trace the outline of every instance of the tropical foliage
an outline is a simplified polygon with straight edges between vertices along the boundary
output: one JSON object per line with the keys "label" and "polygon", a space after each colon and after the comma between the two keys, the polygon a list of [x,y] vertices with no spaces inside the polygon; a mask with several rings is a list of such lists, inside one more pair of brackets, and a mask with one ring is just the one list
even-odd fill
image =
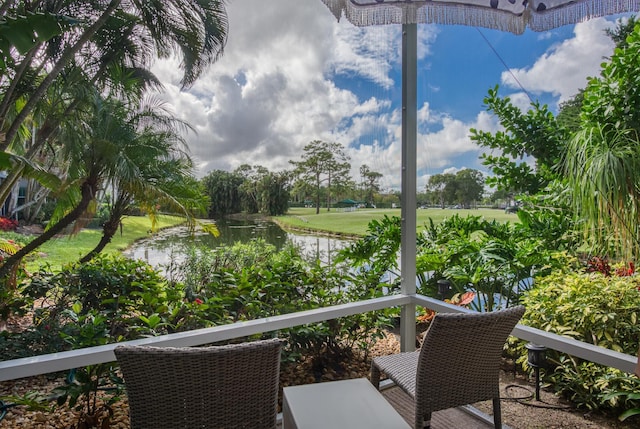
{"label": "tropical foliage", "polygon": [[[481,156],[484,165],[488,166],[494,175],[487,179],[487,184],[514,194],[535,194],[542,190],[550,181],[558,177],[557,166],[570,135],[567,129],[558,122],[547,106],[531,101],[531,108],[524,112],[514,105],[508,97],[501,98],[498,94],[498,87],[491,89],[484,100],[489,112],[496,114],[505,130],[494,133],[471,128],[471,140],[485,148],[500,151],[498,155],[486,153]],[[527,161],[531,156],[536,162],[532,167]]]}
{"label": "tropical foliage", "polygon": [[[36,308],[32,326],[20,333],[0,332],[0,356],[2,360],[92,346],[276,315],[381,296],[384,291],[356,283],[343,267],[329,267],[303,258],[297,248],[290,246],[279,252],[261,240],[216,250],[192,248],[185,261],[166,268],[168,280],[145,263],[124,258],[98,256],[89,262],[69,265],[57,274],[42,270],[20,286],[21,294],[31,300],[44,300],[48,305]],[[379,312],[373,314],[357,315],[290,329],[277,333],[289,341],[283,361],[297,361],[302,357],[311,360],[319,381],[329,369],[345,371],[347,364],[355,359],[364,359],[371,344],[370,339],[381,335],[381,329],[389,324],[390,314]],[[116,387],[120,382],[113,364],[100,364],[74,370],[69,383],[54,390],[59,403],[78,408],[80,422],[93,427],[91,422],[108,420],[110,404],[117,399],[118,390],[109,390],[104,405],[96,406],[95,395],[106,387]]]}
{"label": "tropical foliage", "polygon": [[[184,193],[184,199],[179,202],[176,193],[187,190],[190,161],[165,145],[179,135],[170,126],[177,123],[165,115],[161,126],[157,116],[141,115],[145,90],[159,86],[159,82],[149,69],[153,59],[178,55],[183,73],[182,84],[188,87],[221,54],[226,40],[227,20],[223,2],[217,0],[149,2],[114,0],[107,2],[83,1],[38,2],[4,2],[0,8],[0,109],[0,164],[7,174],[0,185],[0,202],[4,203],[12,192],[17,193],[20,178],[29,179],[28,206],[16,207],[12,201],[8,206],[12,216],[22,211],[32,219],[50,199],[56,198],[58,213],[45,233],[5,260],[0,269],[0,276],[6,277],[18,260],[73,222],[79,227],[83,225],[82,217],[95,211],[96,199],[111,174],[118,169],[128,183],[119,183],[117,198],[137,187],[136,202],[149,210],[151,197],[157,197],[162,205],[177,207],[189,217],[203,205],[201,195]],[[141,148],[163,141],[165,162],[174,157],[166,167],[175,167],[169,178],[152,192],[141,191],[140,176],[136,185],[123,169],[133,166],[124,162],[101,169],[111,162],[116,162],[118,146],[126,138]],[[114,217],[105,230],[105,242],[129,203],[113,200]],[[152,182],[148,170],[146,187]],[[104,143],[99,138],[110,136]]]}
{"label": "tropical foliage", "polygon": [[584,92],[581,117],[581,128],[571,140],[565,160],[565,169],[573,195],[574,210],[582,216],[586,241],[596,253],[636,259],[640,256],[640,174],[640,114],[636,107],[640,101],[640,90],[637,84],[640,65],[640,24],[627,36],[625,46],[617,48],[608,62],[604,64],[600,76],[591,79]]}
{"label": "tropical foliage", "polygon": [[[522,302],[528,308],[522,322],[530,326],[631,355],[637,354],[640,334],[638,319],[640,315],[640,284],[635,276],[628,276],[628,271],[622,270],[623,276],[613,275],[608,276],[599,272],[583,273],[562,271],[555,271],[547,276],[537,278],[537,286],[524,294]],[[544,377],[557,392],[561,393],[579,406],[591,409],[606,409],[619,413],[629,409],[640,408],[640,400],[637,396],[637,380],[621,371],[579,359],[575,357],[549,350],[547,354],[549,364]],[[520,362],[526,366],[526,353],[521,353]]]}
{"label": "tropical foliage", "polygon": [[[431,222],[417,238],[416,266],[420,293],[429,296],[438,296],[437,280],[446,279],[452,283],[452,288],[448,296],[470,292],[476,295],[471,307],[481,311],[490,311],[519,303],[521,294],[533,286],[533,277],[549,272],[553,267],[565,266],[566,260],[564,254],[551,249],[535,232],[515,224],[489,221],[473,216],[462,218],[456,215],[438,224]],[[386,217],[381,221],[372,221],[369,225],[369,234],[342,251],[339,257],[340,261],[349,260],[350,264],[359,269],[359,276],[368,277],[370,283],[378,283],[392,290],[398,286],[398,278],[388,279],[389,273],[400,273],[396,256],[400,247],[400,219]]]}

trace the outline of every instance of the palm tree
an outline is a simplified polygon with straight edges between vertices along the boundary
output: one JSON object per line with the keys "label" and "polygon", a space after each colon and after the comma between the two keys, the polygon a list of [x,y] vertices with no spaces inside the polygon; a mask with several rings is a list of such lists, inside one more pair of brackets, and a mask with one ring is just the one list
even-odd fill
{"label": "palm tree", "polygon": [[617,48],[608,62],[604,64],[599,78],[591,78],[583,94],[580,129],[575,135],[568,146],[564,162],[566,174],[573,193],[574,211],[583,223],[585,236],[595,252],[615,257],[640,258],[640,111],[638,107],[640,100],[640,24],[636,24],[633,31],[625,39],[625,44]]}
{"label": "palm tree", "polygon": [[[149,205],[153,198],[180,208],[185,215],[190,217],[202,204],[192,193],[185,193],[184,197],[174,197],[177,186],[174,182],[181,178],[188,178],[187,169],[191,165],[187,155],[177,149],[177,143],[182,143],[179,134],[180,127],[185,125],[159,109],[157,105],[148,105],[140,111],[134,111],[131,105],[113,98],[103,98],[96,93],[92,108],[83,121],[77,121],[75,127],[67,126],[62,133],[64,159],[68,160],[65,180],[58,195],[58,203],[48,229],[6,260],[0,268],[0,278],[7,274],[20,259],[75,222],[75,229],[83,227],[83,219],[90,219],[95,211],[98,196],[111,184],[119,192],[118,203],[113,214],[114,219],[105,226],[105,246],[115,232],[120,219],[135,197],[142,203]],[[162,172],[171,174],[163,177]]]}
{"label": "palm tree", "polygon": [[640,254],[640,139],[635,130],[621,130],[597,124],[589,127],[583,125],[583,129],[576,133],[568,146],[565,167],[573,194],[574,208],[580,215],[584,227],[585,237],[592,246],[592,251],[602,254],[637,259]]}
{"label": "palm tree", "polygon": [[[29,12],[46,12],[53,15],[72,17],[72,25],[58,37],[36,43],[24,54],[16,54],[9,45],[9,52],[2,52],[5,58],[11,58],[12,70],[1,77],[0,82],[4,90],[0,105],[0,128],[4,133],[0,146],[0,150],[7,151],[24,123],[65,69],[71,64],[78,66],[89,76],[95,75],[95,70],[112,63],[122,63],[114,60],[118,52],[126,51],[127,47],[138,46],[139,59],[146,65],[154,56],[166,58],[177,53],[181,58],[181,66],[184,72],[182,80],[183,87],[194,83],[204,69],[221,55],[226,40],[227,28],[226,13],[223,0],[170,0],[149,2],[144,0],[112,0],[108,2],[67,0],[56,2],[5,2],[0,11],[0,17],[13,17]],[[13,118],[7,117],[7,112],[21,97],[25,100]],[[38,76],[42,77],[33,85],[30,80]],[[105,61],[107,52],[112,53],[110,61]],[[126,39],[131,43],[121,43]]]}
{"label": "palm tree", "polygon": [[[6,2],[0,10],[1,18],[33,12],[45,12],[47,17],[74,17],[63,21],[66,25],[58,29],[46,27],[48,34],[60,36],[39,40],[23,55],[17,55],[15,50],[3,54],[10,57],[11,72],[0,75],[0,131],[4,131],[4,143],[0,141],[0,148],[23,154],[25,159],[33,162],[44,153],[43,149],[75,109],[81,108],[87,97],[96,87],[106,92],[126,97],[140,97],[148,85],[159,86],[159,82],[147,68],[154,57],[181,54],[184,71],[183,86],[192,84],[205,67],[221,55],[227,32],[226,15],[222,1],[176,1],[154,2],[119,0],[107,4],[91,1],[31,2]],[[22,174],[22,165],[16,165],[0,186],[0,201],[5,201]],[[23,126],[28,117],[33,117],[34,126],[29,130]],[[54,64],[50,71],[44,72],[43,64]],[[37,30],[43,34],[43,23]],[[29,131],[36,132],[29,139]],[[87,27],[76,30],[87,22]],[[22,130],[17,139],[13,137]]]}
{"label": "palm tree", "polygon": [[97,246],[79,260],[82,262],[88,262],[103,250],[118,230],[123,217],[135,206],[142,208],[151,218],[153,231],[159,208],[185,216],[188,225],[193,226],[195,222],[195,216],[200,213],[206,213],[209,201],[192,175],[193,167],[192,161],[184,151],[177,150],[181,137],[171,130],[160,131],[148,126],[137,135],[137,143],[130,151],[123,155],[125,159],[118,165],[116,174],[109,179],[108,188],[112,194],[109,200],[109,217],[103,226],[103,234]]}

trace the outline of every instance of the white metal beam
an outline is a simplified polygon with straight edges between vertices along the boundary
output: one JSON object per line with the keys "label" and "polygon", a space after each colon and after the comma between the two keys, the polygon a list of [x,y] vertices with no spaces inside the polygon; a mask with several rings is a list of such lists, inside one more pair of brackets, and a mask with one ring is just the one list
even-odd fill
{"label": "white metal beam", "polygon": [[[403,294],[412,295],[416,293],[416,193],[417,189],[416,182],[417,171],[416,166],[417,124],[417,24],[404,24],[402,28],[402,156],[401,227],[401,289]],[[403,306],[401,314],[401,351],[415,351],[415,304]]]}

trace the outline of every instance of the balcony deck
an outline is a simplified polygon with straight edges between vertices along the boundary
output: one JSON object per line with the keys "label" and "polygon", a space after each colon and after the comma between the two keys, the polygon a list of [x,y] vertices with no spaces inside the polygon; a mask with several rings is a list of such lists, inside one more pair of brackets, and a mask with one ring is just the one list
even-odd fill
{"label": "balcony deck", "polygon": [[[491,417],[484,414],[477,410],[470,407],[469,411],[475,410],[478,414],[474,416],[460,407],[439,411],[432,414],[431,429],[456,429],[460,428],[471,429],[485,429],[494,427],[490,422]],[[410,397],[399,388],[394,386],[394,387],[381,391],[384,397],[405,420],[409,425],[413,425],[414,406]],[[503,424],[503,429],[508,429],[508,426]],[[482,416],[486,419],[478,418]]]}

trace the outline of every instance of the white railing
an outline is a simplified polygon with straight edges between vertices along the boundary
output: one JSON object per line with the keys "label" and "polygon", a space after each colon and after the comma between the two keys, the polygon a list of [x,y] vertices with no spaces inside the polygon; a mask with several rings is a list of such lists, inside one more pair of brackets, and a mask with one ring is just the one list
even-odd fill
{"label": "white railing", "polygon": [[[469,310],[420,295],[393,295],[380,298],[254,320],[178,333],[129,341],[128,344],[181,347],[201,345],[308,324],[397,306],[418,305],[440,312],[469,312]],[[0,381],[10,380],[102,363],[115,361],[113,350],[119,343],[0,362]],[[521,339],[543,345],[549,348],[630,373],[634,371],[637,360],[635,356],[631,356],[522,325],[517,325],[512,334]],[[415,323],[413,318],[405,317],[402,323]]]}

